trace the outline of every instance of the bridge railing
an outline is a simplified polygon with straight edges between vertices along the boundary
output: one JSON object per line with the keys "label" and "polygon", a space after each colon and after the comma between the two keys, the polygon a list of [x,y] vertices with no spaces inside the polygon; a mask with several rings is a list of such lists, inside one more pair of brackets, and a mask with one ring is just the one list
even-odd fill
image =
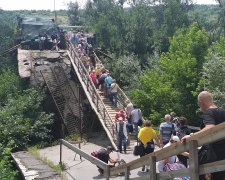
{"label": "bridge railing", "polygon": [[[122,89],[118,86],[117,97],[119,106],[123,106],[124,109],[127,105],[128,104],[131,102]],[[102,63],[101,61],[95,53],[94,51],[94,55],[97,61],[97,62]]]}
{"label": "bridge railing", "polygon": [[[91,104],[95,106],[97,111],[100,115],[106,127],[110,127],[112,128],[108,129],[112,137],[115,138],[113,128],[114,130],[114,124],[111,119],[109,114],[107,111],[103,101],[101,100],[100,95],[99,95],[95,86],[89,76],[89,74],[84,65],[78,56],[78,55],[75,49],[72,44],[68,44],[68,51],[72,59],[74,64],[76,67],[79,73],[83,83],[85,84],[86,91],[88,91],[90,96],[91,96]],[[114,148],[116,148],[116,146],[117,145],[113,144]],[[110,140],[113,141],[113,139]]]}
{"label": "bridge railing", "polygon": [[[187,139],[185,143],[175,143],[170,146],[157,151],[130,162],[126,164],[121,165],[121,166],[110,169],[110,175],[114,175],[120,173],[125,172],[125,179],[129,179],[130,171],[141,167],[145,165],[150,165],[150,171],[149,175],[147,179],[155,180],[160,179],[171,179],[176,177],[185,176],[189,176],[191,180],[199,180],[199,175],[204,174],[225,170],[225,160],[218,161],[201,165],[199,167],[198,160],[198,147],[224,139],[225,139],[225,135],[224,130],[225,126],[225,122],[214,127],[196,135],[194,135]],[[184,152],[189,152],[189,167],[185,169],[167,172],[162,172],[159,174],[156,173],[156,162],[162,160],[171,156],[176,155],[183,153]],[[137,179],[139,178],[134,178]]]}
{"label": "bridge railing", "polygon": [[62,166],[63,162],[63,145],[65,146],[77,154],[78,154],[82,157],[99,167],[103,169],[104,170],[104,174],[106,179],[107,180],[110,178],[110,166],[102,161],[82,151],[82,150],[68,142],[62,139],[60,139],[60,162],[59,162]]}

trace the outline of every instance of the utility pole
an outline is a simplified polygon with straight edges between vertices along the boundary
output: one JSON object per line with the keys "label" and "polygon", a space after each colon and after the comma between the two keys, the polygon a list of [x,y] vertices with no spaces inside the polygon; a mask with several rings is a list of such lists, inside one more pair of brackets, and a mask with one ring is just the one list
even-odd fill
{"label": "utility pole", "polygon": [[55,0],[54,1],[54,14],[55,18],[54,16],[55,23],[57,19],[56,12],[56,7]]}

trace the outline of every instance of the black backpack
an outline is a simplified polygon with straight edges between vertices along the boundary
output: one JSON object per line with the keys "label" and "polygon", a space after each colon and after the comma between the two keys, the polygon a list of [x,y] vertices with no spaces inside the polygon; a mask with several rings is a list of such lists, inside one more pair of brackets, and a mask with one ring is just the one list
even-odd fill
{"label": "black backpack", "polygon": [[176,129],[176,135],[180,138],[178,139],[182,139],[185,135],[189,135],[190,133],[190,129],[189,131],[188,127],[184,126],[186,127],[178,127],[177,131]]}

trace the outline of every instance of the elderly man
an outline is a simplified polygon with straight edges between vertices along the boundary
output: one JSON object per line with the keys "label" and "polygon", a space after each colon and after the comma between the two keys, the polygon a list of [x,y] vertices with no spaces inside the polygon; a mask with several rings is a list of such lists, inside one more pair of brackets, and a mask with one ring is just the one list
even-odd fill
{"label": "elderly man", "polygon": [[165,120],[166,121],[161,123],[159,128],[160,134],[160,146],[162,147],[169,142],[172,134],[174,130],[174,125],[171,121],[171,116],[168,114],[166,114],[164,118]]}
{"label": "elderly man", "polygon": [[[212,94],[206,91],[202,91],[198,96],[198,105],[200,106],[202,113],[203,111],[202,117],[202,121],[201,130],[193,134],[193,135],[198,134],[204,131],[213,127],[218,124],[225,122],[225,110],[216,106],[213,101],[213,99]],[[225,140],[223,140],[207,145],[207,150],[210,148],[215,152],[214,160],[212,157],[208,157],[201,160],[201,155],[202,149],[204,149],[206,146],[201,147],[203,148],[199,151],[199,164],[202,164],[210,162],[217,160],[224,160],[225,158]],[[225,172],[224,171],[220,172],[212,173],[212,180],[214,180],[225,179]],[[191,135],[186,135],[182,140],[189,137]],[[205,179],[203,178],[205,177],[201,178],[199,179]]]}

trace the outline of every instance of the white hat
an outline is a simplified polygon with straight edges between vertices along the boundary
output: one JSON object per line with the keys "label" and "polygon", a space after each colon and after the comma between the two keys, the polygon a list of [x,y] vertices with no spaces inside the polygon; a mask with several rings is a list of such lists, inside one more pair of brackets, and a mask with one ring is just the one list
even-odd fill
{"label": "white hat", "polygon": [[180,140],[178,136],[172,136],[171,139],[172,140],[176,142],[180,142]]}

